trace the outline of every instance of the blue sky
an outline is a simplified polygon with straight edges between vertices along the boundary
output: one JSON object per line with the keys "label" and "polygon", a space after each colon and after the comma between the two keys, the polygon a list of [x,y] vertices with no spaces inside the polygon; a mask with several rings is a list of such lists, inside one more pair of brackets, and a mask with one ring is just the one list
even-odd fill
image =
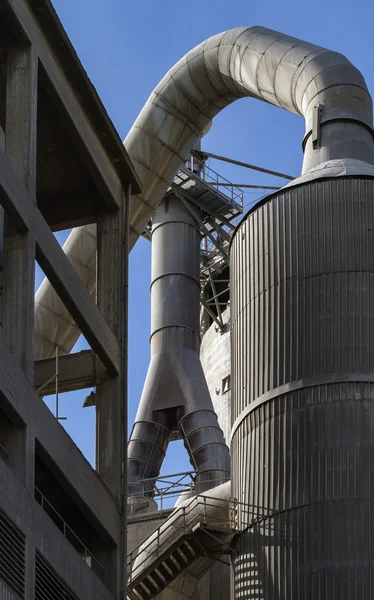
{"label": "blue sky", "polygon": [[[262,25],[343,53],[364,73],[370,92],[374,93],[373,42],[374,3],[370,0],[347,1],[327,0],[304,3],[293,0],[268,0],[264,2],[250,2],[242,0],[215,0],[180,3],[169,0],[158,2],[151,0],[52,0],[57,12],[87,72],[123,140],[150,93],[169,68],[190,49],[210,36],[235,26]],[[296,175],[300,173],[302,159],[301,144],[304,131],[303,119],[274,107],[249,99],[242,99],[224,110],[216,119],[203,144],[204,149],[279,171]],[[133,421],[148,365],[150,316],[149,312],[150,244],[141,239],[130,254],[130,299],[129,426]],[[94,409],[82,409],[82,393],[62,396],[60,413],[68,418],[64,425],[91,463],[94,456]],[[268,185],[281,185],[283,181],[213,161],[210,166],[232,181]],[[163,469],[165,474],[190,468],[184,451],[180,442],[173,443]],[[245,202],[253,200],[255,196],[248,194]],[[65,236],[61,233],[58,240],[63,241]],[[50,398],[52,407],[55,399]]]}

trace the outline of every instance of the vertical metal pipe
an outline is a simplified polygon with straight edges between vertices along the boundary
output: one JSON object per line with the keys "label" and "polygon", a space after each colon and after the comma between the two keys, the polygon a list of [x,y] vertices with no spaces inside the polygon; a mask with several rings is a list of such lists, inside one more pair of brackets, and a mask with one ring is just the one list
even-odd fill
{"label": "vertical metal pipe", "polygon": [[[151,360],[129,445],[129,476],[132,493],[140,490],[137,480],[158,477],[168,442],[171,428],[178,426],[197,474],[197,490],[203,491],[227,480],[229,476],[229,453],[214,410],[199,356],[200,339],[199,324],[200,298],[200,231],[194,215],[174,194],[168,194],[156,212],[152,221],[151,344]],[[148,492],[152,494],[153,482]]]}

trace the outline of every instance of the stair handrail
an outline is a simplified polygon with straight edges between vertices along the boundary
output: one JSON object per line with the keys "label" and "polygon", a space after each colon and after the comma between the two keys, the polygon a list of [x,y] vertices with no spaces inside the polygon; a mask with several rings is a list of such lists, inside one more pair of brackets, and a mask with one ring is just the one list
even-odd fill
{"label": "stair handrail", "polygon": [[[220,525],[232,529],[237,529],[237,510],[238,502],[236,498],[224,499],[205,495],[198,495],[188,501],[188,505],[177,508],[168,519],[157,528],[149,537],[149,543],[147,547],[147,552],[142,548],[144,545],[144,540],[135,547],[128,555],[127,563],[128,575],[128,582],[130,586],[133,580],[138,577],[143,570],[154,560],[158,559],[163,554],[182,536],[192,532],[193,527],[202,521],[204,525]],[[208,513],[208,508],[217,509],[211,517]],[[225,517],[220,517],[219,512],[224,509],[225,511]],[[151,547],[155,542],[155,548]],[[199,510],[201,506],[203,510]]]}

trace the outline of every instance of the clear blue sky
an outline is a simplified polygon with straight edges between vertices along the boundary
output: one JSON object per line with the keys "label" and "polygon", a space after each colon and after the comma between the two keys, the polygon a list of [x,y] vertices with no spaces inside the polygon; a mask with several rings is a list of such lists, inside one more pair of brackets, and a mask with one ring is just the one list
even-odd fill
{"label": "clear blue sky", "polygon": [[[316,0],[310,3],[291,0],[272,0],[253,2],[241,0],[202,0],[198,2],[186,2],[143,0],[52,0],[57,12],[88,74],[96,88],[121,137],[125,137],[150,93],[171,66],[189,50],[208,37],[235,26],[262,25],[344,53],[363,72],[370,90],[374,94],[373,45],[374,3],[370,0],[347,1],[343,0]],[[271,106],[247,98],[233,104],[217,117],[210,132],[204,140],[203,149],[295,175],[300,174],[302,155],[303,119]],[[150,245],[141,239],[132,252],[130,259],[130,350],[129,425],[133,421],[148,365],[150,316],[149,311]],[[72,394],[61,399],[61,414],[68,417],[65,427],[89,460],[93,463],[94,433],[94,409],[81,409],[82,395]],[[283,181],[219,163],[211,163],[212,167],[232,181],[276,185]],[[179,442],[173,444],[162,472],[170,473],[190,468]],[[246,202],[255,197],[246,195]]]}

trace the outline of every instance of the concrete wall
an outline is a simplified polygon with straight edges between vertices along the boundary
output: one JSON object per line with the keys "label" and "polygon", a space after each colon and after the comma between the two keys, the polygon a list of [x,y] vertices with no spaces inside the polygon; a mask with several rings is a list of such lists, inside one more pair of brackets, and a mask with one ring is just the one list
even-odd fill
{"label": "concrete wall", "polygon": [[[231,390],[224,393],[222,386],[223,379],[231,374],[230,333],[230,308],[226,308],[222,316],[226,326],[224,335],[219,332],[214,322],[203,336],[200,352],[200,357],[215,411],[217,415],[219,424],[223,431],[226,443],[228,444],[231,430]],[[226,600],[230,599],[230,568],[218,561],[201,580],[198,585],[196,595],[193,600],[217,600],[221,598]],[[229,557],[222,557],[225,562],[229,562]]]}
{"label": "concrete wall", "polygon": [[[230,600],[230,567],[225,565],[221,562],[216,562],[204,576],[199,583],[197,589],[195,596],[193,600]],[[226,562],[230,561],[229,560],[228,556],[223,556],[222,559]]]}
{"label": "concrete wall", "polygon": [[127,550],[128,554],[137,546],[152,534],[154,530],[158,528],[166,519],[171,513],[172,509],[162,513],[156,512],[153,514],[147,514],[134,518],[129,517],[128,527],[127,532],[128,536],[127,541]]}
{"label": "concrete wall", "polygon": [[228,445],[231,428],[231,391],[223,393],[222,386],[222,382],[224,378],[231,374],[230,341],[230,310],[228,307],[223,314],[223,319],[226,326],[226,331],[222,335],[218,330],[214,322],[203,336],[200,352],[201,361],[211,396],[214,408],[218,418],[219,424],[223,431],[226,442]]}
{"label": "concrete wall", "polygon": [[[28,549],[26,560],[26,600],[34,600],[34,558],[36,549],[40,553],[72,591],[80,598],[111,600],[113,596],[106,586],[113,587],[118,578],[113,575],[119,567],[118,549],[121,527],[119,508],[111,493],[60,424],[56,420],[27,379],[22,369],[4,346],[0,343],[0,404],[3,410],[23,434],[15,445],[12,451],[17,453],[17,464],[25,468],[8,468],[13,466],[10,461],[8,466],[0,458],[0,507],[8,518],[19,527],[26,537]],[[35,474],[34,470],[36,440],[43,449],[53,465],[53,474],[64,487],[77,507],[85,514],[87,520],[103,540],[103,549],[113,547],[111,565],[106,565],[105,585],[83,561],[79,555],[34,498]]]}
{"label": "concrete wall", "polygon": [[[113,600],[113,596],[103,583],[83,560],[70,543],[63,535],[46,513],[8,467],[0,459],[0,507],[9,520],[13,522],[25,535],[28,549],[27,553],[26,576],[26,600],[34,600],[34,563],[35,551],[39,552],[64,582],[74,593],[79,599],[106,600]],[[0,600],[2,598],[0,590]]]}
{"label": "concrete wall", "polygon": [[0,345],[0,373],[1,393],[4,397],[0,399],[0,404],[9,417],[10,410],[27,429],[27,447],[26,452],[22,452],[19,457],[20,461],[26,462],[26,485],[33,494],[34,484],[34,475],[33,471],[35,440],[36,438],[55,465],[57,471],[63,473],[64,479],[74,492],[74,499],[103,538],[110,543],[120,544],[121,521],[118,506],[114,498],[97,473],[92,468],[81,452],[35,391],[33,387],[26,378],[22,369],[6,349],[4,345]]}

